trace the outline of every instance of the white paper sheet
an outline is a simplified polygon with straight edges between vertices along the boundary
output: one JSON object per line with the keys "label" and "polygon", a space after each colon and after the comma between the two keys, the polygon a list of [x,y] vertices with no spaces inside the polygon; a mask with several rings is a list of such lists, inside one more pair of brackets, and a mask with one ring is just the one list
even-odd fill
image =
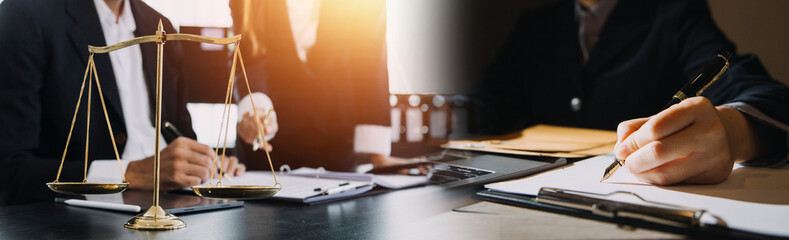
{"label": "white paper sheet", "polygon": [[[319,201],[335,198],[340,198],[369,191],[373,185],[372,179],[362,180],[336,179],[307,177],[282,174],[276,174],[277,179],[282,186],[281,190],[272,197],[275,198],[308,203],[310,202]],[[223,179],[223,185],[274,185],[275,183],[271,172],[265,171],[247,171],[244,175],[232,178],[232,180]],[[315,191],[315,189],[327,189],[339,187],[340,184],[354,186],[358,188],[357,190],[349,191],[344,194],[328,195],[322,195],[322,191]]]}
{"label": "white paper sheet", "polygon": [[387,188],[394,189],[398,189],[415,186],[427,182],[427,176],[414,176],[390,174],[378,174],[378,175],[367,173],[336,172],[332,171],[324,171],[318,174],[315,168],[302,167],[290,172],[291,175],[305,176],[310,177],[320,177],[336,179],[342,179],[362,181],[372,181],[377,185]]}
{"label": "white paper sheet", "polygon": [[[552,187],[583,191],[604,194],[617,191],[628,191],[636,193],[647,200],[704,209],[723,220],[730,228],[760,233],[789,237],[789,167],[785,166],[779,169],[735,166],[731,175],[724,182],[713,185],[694,185],[656,186],[637,181],[625,168],[621,168],[610,179],[603,183],[599,182],[605,169],[613,160],[613,155],[603,155],[574,163],[564,167],[522,179],[485,185],[488,189],[506,192],[536,196],[542,187]],[[709,220],[702,219],[705,223],[712,224]]]}

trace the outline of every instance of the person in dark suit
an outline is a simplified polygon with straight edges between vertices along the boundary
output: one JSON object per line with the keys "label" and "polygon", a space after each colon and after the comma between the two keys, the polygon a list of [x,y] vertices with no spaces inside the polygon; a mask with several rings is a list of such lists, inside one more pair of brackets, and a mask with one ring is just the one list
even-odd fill
{"label": "person in dark suit", "polygon": [[[0,205],[16,204],[37,201],[51,201],[55,195],[44,184],[54,180],[57,173],[89,55],[87,45],[105,46],[107,37],[112,38],[114,43],[145,35],[154,35],[161,18],[167,33],[176,33],[168,20],[140,0],[81,0],[67,1],[7,0],[0,4],[0,85],[4,86],[0,92],[0,182]],[[155,103],[156,43],[146,43],[108,54],[95,54],[94,59],[119,151],[124,156],[137,156],[123,161],[127,166],[125,173],[132,189],[153,189],[153,142],[137,133],[142,132],[152,138],[157,134],[153,129]],[[90,168],[89,179],[93,173],[114,176],[120,181],[120,173],[116,166],[105,171],[96,166],[101,159],[116,159],[98,97],[94,88],[92,109],[87,109],[83,101],[59,181],[83,181],[83,158],[88,154]],[[213,151],[207,146],[187,138],[177,138],[161,151],[161,189],[172,189],[199,184],[207,178]],[[162,120],[171,122],[190,138],[195,137],[185,103],[184,86],[187,82],[179,78],[181,67],[179,42],[167,42],[164,53]],[[92,112],[89,153],[84,152],[86,121],[84,117],[87,110]]]}
{"label": "person in dark suit", "polygon": [[786,86],[772,79],[754,55],[736,55],[730,59],[731,67],[723,77],[707,89],[701,97],[691,98],[661,112],[663,106],[704,64],[723,51],[735,53],[735,47],[715,25],[705,1],[609,0],[562,0],[523,13],[515,29],[500,55],[487,70],[484,78],[471,94],[480,102],[481,131],[491,134],[504,133],[538,123],[591,128],[618,130],[619,139],[615,149],[616,156],[627,161],[626,167],[637,177],[648,182],[659,184],[720,182],[728,176],[735,161],[755,165],[783,164],[787,159],[787,136],[789,120],[789,91]]}
{"label": "person in dark suit", "polygon": [[[244,35],[241,46],[251,83],[256,90],[268,94],[275,107],[280,128],[271,142],[275,146],[271,156],[275,167],[286,163],[291,167],[324,167],[329,170],[353,171],[359,162],[370,161],[379,165],[388,159],[391,141],[389,126],[388,88],[385,41],[385,2],[376,0],[306,1],[239,1],[230,1],[235,31]],[[254,165],[249,159],[265,159],[261,152],[248,152],[251,136],[245,137],[240,135],[238,146],[241,151],[238,156],[253,169],[267,169],[269,165]]]}

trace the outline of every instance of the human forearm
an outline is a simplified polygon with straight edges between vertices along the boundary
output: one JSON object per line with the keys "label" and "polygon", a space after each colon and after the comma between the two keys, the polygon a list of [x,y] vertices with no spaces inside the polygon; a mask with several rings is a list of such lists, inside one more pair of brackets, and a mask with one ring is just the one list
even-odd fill
{"label": "human forearm", "polygon": [[718,106],[717,109],[726,130],[727,137],[731,151],[731,158],[733,158],[735,162],[742,162],[747,161],[758,155],[761,149],[757,143],[757,134],[754,130],[752,123],[740,112],[733,108],[725,106]]}

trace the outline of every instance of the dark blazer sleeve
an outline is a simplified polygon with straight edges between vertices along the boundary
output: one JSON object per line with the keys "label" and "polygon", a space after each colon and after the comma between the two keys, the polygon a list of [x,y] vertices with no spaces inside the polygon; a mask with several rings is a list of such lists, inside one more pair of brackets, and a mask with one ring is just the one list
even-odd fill
{"label": "dark blazer sleeve", "polygon": [[[753,55],[737,55],[734,44],[729,41],[716,25],[711,17],[706,1],[695,0],[693,1],[682,1],[685,9],[677,19],[679,28],[676,45],[679,52],[679,62],[683,64],[683,69],[686,75],[690,77],[694,74],[717,53],[727,51],[733,53],[730,62],[730,68],[717,82],[712,84],[703,94],[715,105],[741,103],[749,105],[761,112],[769,118],[785,125],[789,125],[789,87],[771,78],[757,57]],[[756,123],[765,125],[777,131],[783,131],[785,136],[787,130],[768,121],[750,116],[750,112],[742,112],[753,119],[757,119]],[[775,154],[779,156],[771,160],[780,160],[786,158],[786,138],[782,138],[784,149],[774,149]]]}
{"label": "dark blazer sleeve", "polygon": [[[42,106],[40,92],[43,82],[43,75],[46,71],[46,63],[47,49],[40,34],[40,22],[33,18],[33,9],[23,1],[4,1],[0,7],[0,67],[0,86],[0,147],[0,205],[16,204],[33,200],[52,199],[53,193],[48,191],[27,191],[31,189],[43,190],[47,187],[40,183],[54,181],[61,159],[43,158],[35,155],[32,151],[40,145],[41,117]],[[61,178],[73,179],[82,177],[82,165],[66,164],[63,169]]]}

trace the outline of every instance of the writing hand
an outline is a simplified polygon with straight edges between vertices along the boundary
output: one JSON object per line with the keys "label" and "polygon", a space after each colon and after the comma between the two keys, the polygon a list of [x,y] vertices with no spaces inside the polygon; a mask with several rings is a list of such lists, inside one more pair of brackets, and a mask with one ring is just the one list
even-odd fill
{"label": "writing hand", "polygon": [[[207,145],[201,144],[191,139],[183,137],[178,137],[164,149],[160,152],[160,186],[162,190],[171,190],[198,185],[203,182],[208,180],[210,172],[210,166],[214,157],[214,151]],[[152,156],[142,160],[130,162],[126,171],[126,176],[130,183],[129,188],[136,189],[150,190],[154,188],[153,175],[153,170],[154,160]]]}
{"label": "writing hand", "polygon": [[646,182],[661,185],[668,185],[682,182],[708,184],[721,182],[729,176],[735,161],[744,161],[753,157],[755,151],[753,134],[745,117],[738,110],[728,107],[715,107],[705,97],[693,97],[679,103],[649,118],[634,119],[620,123],[617,130],[618,140],[614,151],[617,157],[626,160],[626,168],[639,179]]}

